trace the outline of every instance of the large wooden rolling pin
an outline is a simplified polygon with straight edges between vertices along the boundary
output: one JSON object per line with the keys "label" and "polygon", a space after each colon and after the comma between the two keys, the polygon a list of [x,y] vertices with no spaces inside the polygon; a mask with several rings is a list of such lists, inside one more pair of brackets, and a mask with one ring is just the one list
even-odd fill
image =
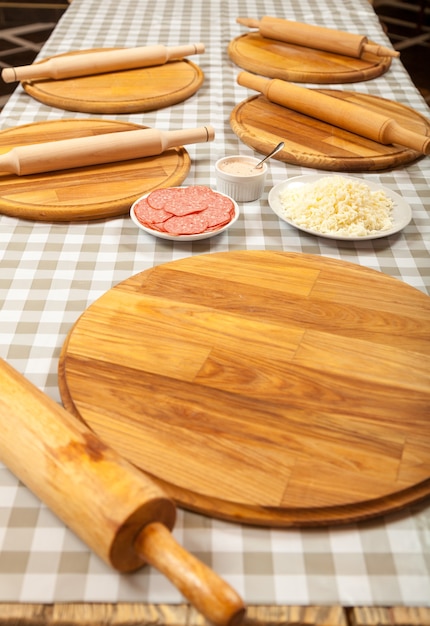
{"label": "large wooden rolling pin", "polygon": [[26,66],[4,68],[1,73],[2,79],[6,82],[26,81],[36,79],[60,79],[91,75],[165,64],[168,60],[181,59],[189,55],[203,53],[205,48],[203,43],[167,47],[163,45],[159,45],[100,51],[92,51],[85,53],[60,56]]}
{"label": "large wooden rolling pin", "polygon": [[363,53],[368,52],[381,56],[399,57],[399,52],[389,48],[368,42],[368,38],[365,36],[314,25],[307,24],[269,16],[265,16],[259,20],[248,18],[237,18],[237,22],[250,28],[258,28],[262,36],[284,42],[335,53],[360,59]]}
{"label": "large wooden rolling pin", "polygon": [[171,131],[162,131],[155,129],[142,129],[109,133],[34,144],[22,146],[17,146],[0,156],[0,171],[23,175],[75,168],[106,163],[123,161],[161,154],[167,149],[185,144],[208,142],[214,140],[214,129],[210,126]]}
{"label": "large wooden rolling pin", "polygon": [[358,105],[337,99],[312,89],[301,87],[279,79],[268,79],[246,72],[240,72],[237,78],[238,84],[260,92],[270,101],[309,116],[385,145],[396,144],[412,149],[427,155],[430,153],[430,137],[413,132],[403,127],[390,117],[365,109]]}
{"label": "large wooden rolling pin", "polygon": [[105,445],[81,422],[34,386],[0,358],[0,460],[107,563],[120,572],[133,571],[147,562],[161,571],[202,614],[215,624],[222,626],[234,626],[240,623],[245,613],[244,604],[236,592],[214,572],[190,554],[175,541],[170,532],[175,520],[175,505],[151,480]]}

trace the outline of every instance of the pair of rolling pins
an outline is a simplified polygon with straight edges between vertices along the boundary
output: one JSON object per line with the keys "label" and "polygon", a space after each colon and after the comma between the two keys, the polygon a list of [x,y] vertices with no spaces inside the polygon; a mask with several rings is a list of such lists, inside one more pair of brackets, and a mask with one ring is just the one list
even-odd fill
{"label": "pair of rolling pins", "polygon": [[366,138],[382,144],[397,144],[411,149],[426,155],[430,154],[430,137],[409,130],[401,126],[392,118],[366,109],[356,104],[341,100],[325,94],[278,79],[268,79],[246,72],[240,72],[237,78],[238,84],[260,92],[270,101],[351,132]]}
{"label": "pair of rolling pins", "polygon": [[237,18],[236,22],[251,28],[257,28],[262,36],[292,44],[318,49],[356,58],[360,58],[366,51],[379,56],[399,57],[399,52],[389,48],[368,42],[368,37],[319,26],[306,24],[269,16],[265,16],[260,20],[249,18]]}
{"label": "pair of rolling pins", "polygon": [[174,524],[176,511],[174,504],[155,483],[105,445],[81,422],[34,386],[4,361],[0,359],[0,460],[30,489],[97,554],[109,565],[121,572],[130,572],[148,563],[159,569],[204,616],[218,626],[237,626],[244,616],[245,607],[237,593],[213,571],[190,554],[175,541],[170,532]]}
{"label": "pair of rolling pins", "polygon": [[0,157],[0,171],[23,175],[47,172],[128,160],[157,155],[170,148],[187,144],[208,142],[214,140],[214,129],[210,126],[172,131],[162,131],[155,129],[142,129],[109,133],[14,147]]}
{"label": "pair of rolling pins", "polygon": [[27,66],[4,68],[1,74],[3,80],[8,83],[12,82],[51,78],[52,79],[60,79],[91,75],[165,64],[167,61],[181,59],[189,55],[204,53],[205,48],[203,43],[166,47],[162,45],[149,46],[101,51],[92,51],[80,54],[74,54],[66,56],[59,56]]}

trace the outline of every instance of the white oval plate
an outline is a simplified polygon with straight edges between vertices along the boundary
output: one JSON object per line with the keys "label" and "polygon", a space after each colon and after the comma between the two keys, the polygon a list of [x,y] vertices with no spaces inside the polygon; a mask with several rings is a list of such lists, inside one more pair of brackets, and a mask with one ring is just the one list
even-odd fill
{"label": "white oval plate", "polygon": [[219,192],[215,192],[230,199],[234,206],[234,214],[231,220],[226,224],[218,229],[202,233],[187,235],[173,235],[149,228],[143,225],[137,218],[134,212],[134,208],[139,201],[147,197],[149,193],[137,199],[130,208],[130,217],[136,226],[149,234],[159,238],[174,241],[182,241],[180,242],[194,241],[206,239],[220,234],[226,230],[236,222],[239,216],[239,208],[236,202],[231,197]]}
{"label": "white oval plate", "polygon": [[274,213],[282,220],[294,227],[310,234],[326,238],[341,240],[359,241],[379,238],[388,236],[396,233],[403,229],[410,221],[412,217],[412,213],[410,205],[398,194],[385,186],[379,184],[355,177],[347,176],[337,173],[336,175],[366,183],[372,191],[383,190],[388,197],[393,201],[393,224],[391,228],[383,231],[363,236],[344,236],[332,234],[326,234],[312,229],[308,229],[297,224],[285,216],[282,207],[280,200],[280,194],[290,187],[299,187],[305,184],[315,182],[320,179],[332,175],[330,174],[315,174],[293,177],[275,185],[270,191],[268,197],[269,204]]}

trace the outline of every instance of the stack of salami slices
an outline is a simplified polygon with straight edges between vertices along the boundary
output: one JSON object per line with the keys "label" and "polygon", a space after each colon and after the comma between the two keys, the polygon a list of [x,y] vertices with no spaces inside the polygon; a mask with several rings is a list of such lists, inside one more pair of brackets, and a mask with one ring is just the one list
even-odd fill
{"label": "stack of salami slices", "polygon": [[174,237],[214,233],[227,225],[236,217],[236,206],[232,199],[205,186],[192,186],[188,187],[176,187],[157,189],[135,202],[132,208],[132,212],[139,223],[148,229]]}

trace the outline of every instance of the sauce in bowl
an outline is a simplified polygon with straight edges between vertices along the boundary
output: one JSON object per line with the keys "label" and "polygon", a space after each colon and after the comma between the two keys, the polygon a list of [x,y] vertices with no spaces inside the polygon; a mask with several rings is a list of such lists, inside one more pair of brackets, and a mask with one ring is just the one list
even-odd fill
{"label": "sauce in bowl", "polygon": [[262,171],[262,169],[256,169],[254,163],[251,162],[244,159],[234,158],[223,161],[219,164],[219,169],[227,173],[238,176],[254,176]]}

